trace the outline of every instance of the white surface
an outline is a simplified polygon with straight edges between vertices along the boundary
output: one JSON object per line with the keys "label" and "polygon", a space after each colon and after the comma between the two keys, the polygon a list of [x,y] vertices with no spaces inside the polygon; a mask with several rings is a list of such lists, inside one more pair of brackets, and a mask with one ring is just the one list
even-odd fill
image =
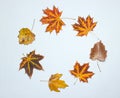
{"label": "white surface", "polygon": [[[0,13],[1,11],[0,18],[0,98],[60,98],[120,98],[120,72],[119,74],[120,66],[119,62],[120,58],[120,43],[119,45],[120,37],[119,39],[120,33],[120,13],[119,9],[120,5],[120,0],[0,0]],[[93,32],[100,38],[106,47],[106,50],[108,50],[107,57],[106,61],[103,63],[99,63],[102,72],[99,72],[95,62],[91,61],[89,57],[90,50],[97,41],[96,37],[93,34],[89,33],[87,37],[80,37],[74,36],[78,33],[75,31],[73,31],[71,24],[73,24],[77,21],[69,20],[63,20],[66,24],[61,32],[57,36],[54,31],[51,35],[44,32],[47,25],[42,25],[39,21],[44,14],[43,14],[42,10],[48,8],[46,7],[52,8],[54,4],[61,11],[63,11],[62,17],[78,18],[79,15],[85,17],[90,14],[98,23]],[[36,50],[36,53],[43,55],[46,57],[40,62],[45,70],[46,71],[41,71],[35,70],[31,79],[25,74],[24,70],[18,71],[21,60],[22,54],[30,53],[32,50]],[[69,70],[73,69],[73,66],[77,60],[79,62],[82,64],[87,62],[91,62],[89,70],[94,72],[96,74],[90,80],[89,78],[89,83],[83,83],[78,81],[75,86],[73,84],[75,81],[74,77],[70,75]],[[69,86],[69,87],[65,89],[61,89],[61,93],[52,92],[49,90],[47,82],[40,82],[40,80],[48,80],[51,74],[58,73],[56,72],[63,73],[63,78]],[[32,44],[27,46],[23,45],[19,45],[17,35],[18,37],[18,32],[21,28],[26,27],[31,28],[32,26],[33,19],[36,19],[35,25],[33,31],[36,36],[36,40]]]}

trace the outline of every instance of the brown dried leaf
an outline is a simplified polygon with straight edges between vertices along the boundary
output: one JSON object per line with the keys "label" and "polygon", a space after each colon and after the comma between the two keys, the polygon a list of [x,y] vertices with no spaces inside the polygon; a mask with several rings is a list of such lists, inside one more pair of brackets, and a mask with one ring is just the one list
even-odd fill
{"label": "brown dried leaf", "polygon": [[102,62],[104,62],[107,56],[107,50],[106,52],[105,47],[101,41],[100,41],[96,43],[95,43],[93,48],[91,48],[90,59],[94,60],[98,60]]}
{"label": "brown dried leaf", "polygon": [[27,74],[31,79],[31,77],[33,73],[33,68],[35,68],[39,70],[43,70],[43,69],[40,63],[38,62],[44,58],[42,55],[36,54],[35,55],[35,51],[33,51],[28,54],[27,55],[27,56],[22,58],[22,63],[21,61],[19,70],[23,69],[24,67],[26,74],[27,72]]}

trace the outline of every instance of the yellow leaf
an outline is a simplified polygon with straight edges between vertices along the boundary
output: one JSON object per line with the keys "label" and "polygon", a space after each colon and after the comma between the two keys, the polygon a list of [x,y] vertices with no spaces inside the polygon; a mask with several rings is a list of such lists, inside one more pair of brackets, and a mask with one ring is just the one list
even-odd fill
{"label": "yellow leaf", "polygon": [[53,91],[59,92],[61,91],[57,88],[65,88],[69,86],[65,83],[65,81],[64,80],[60,80],[60,79],[62,75],[62,74],[57,73],[52,75],[51,76],[48,83],[50,90]]}
{"label": "yellow leaf", "polygon": [[27,45],[32,43],[35,39],[35,34],[31,32],[28,28],[22,28],[19,32],[18,39],[19,37],[19,44],[22,44]]}

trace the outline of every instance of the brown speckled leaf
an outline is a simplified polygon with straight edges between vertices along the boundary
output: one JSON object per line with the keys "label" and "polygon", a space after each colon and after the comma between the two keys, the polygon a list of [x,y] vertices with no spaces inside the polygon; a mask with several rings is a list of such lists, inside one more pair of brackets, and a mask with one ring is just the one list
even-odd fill
{"label": "brown speckled leaf", "polygon": [[21,29],[20,29],[18,37],[19,39],[19,44],[22,44],[27,45],[32,43],[35,39],[35,34],[31,32],[31,30],[27,28],[23,28]]}
{"label": "brown speckled leaf", "polygon": [[90,59],[93,60],[98,60],[102,62],[104,62],[107,56],[107,50],[106,52],[105,47],[101,41],[100,41],[96,43],[95,43],[93,48],[91,48]]}

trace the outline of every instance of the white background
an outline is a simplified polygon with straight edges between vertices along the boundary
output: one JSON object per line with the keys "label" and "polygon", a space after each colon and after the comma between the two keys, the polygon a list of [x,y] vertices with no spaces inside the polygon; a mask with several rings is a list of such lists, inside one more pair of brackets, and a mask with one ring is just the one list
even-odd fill
{"label": "white background", "polygon": [[[0,98],[120,98],[120,72],[119,74],[120,66],[120,43],[119,45],[120,37],[120,1],[118,0],[0,0]],[[52,9],[53,5],[59,8],[60,11],[64,11],[63,12],[61,17],[78,18],[78,16],[86,17],[89,15],[95,19],[93,20],[98,22],[93,32],[90,32],[87,37],[76,37],[77,32],[73,30],[71,25],[78,21],[74,20],[70,20],[64,19],[65,25],[62,30],[57,36],[54,31],[52,34],[44,32],[47,25],[41,25],[40,20],[44,14],[43,14],[42,10],[48,8]],[[41,71],[35,70],[31,79],[25,73],[24,69],[19,71],[19,65],[24,54],[26,54],[34,50],[35,50],[36,54],[40,54],[44,56],[44,59],[40,61],[45,71]],[[69,70],[72,70],[74,65],[77,60],[81,64],[89,62],[90,66],[89,71],[93,71],[95,74],[89,81],[88,83],[78,82],[74,85],[75,79],[69,72]],[[96,62],[91,61],[89,58],[90,50],[93,46],[98,40],[95,34],[100,38],[106,47],[107,53],[107,57],[105,62],[99,62],[100,67],[103,72],[99,72]],[[48,80],[51,74],[55,74],[56,73],[62,73],[63,75],[62,79],[64,79],[69,86],[68,88],[62,89],[60,93],[52,92],[49,90],[47,82],[40,82],[40,80]],[[24,45],[19,45],[17,37],[21,28],[26,27],[31,29],[32,25],[34,19],[35,19],[35,23],[33,31],[36,36],[36,38],[34,42],[28,46]]]}

